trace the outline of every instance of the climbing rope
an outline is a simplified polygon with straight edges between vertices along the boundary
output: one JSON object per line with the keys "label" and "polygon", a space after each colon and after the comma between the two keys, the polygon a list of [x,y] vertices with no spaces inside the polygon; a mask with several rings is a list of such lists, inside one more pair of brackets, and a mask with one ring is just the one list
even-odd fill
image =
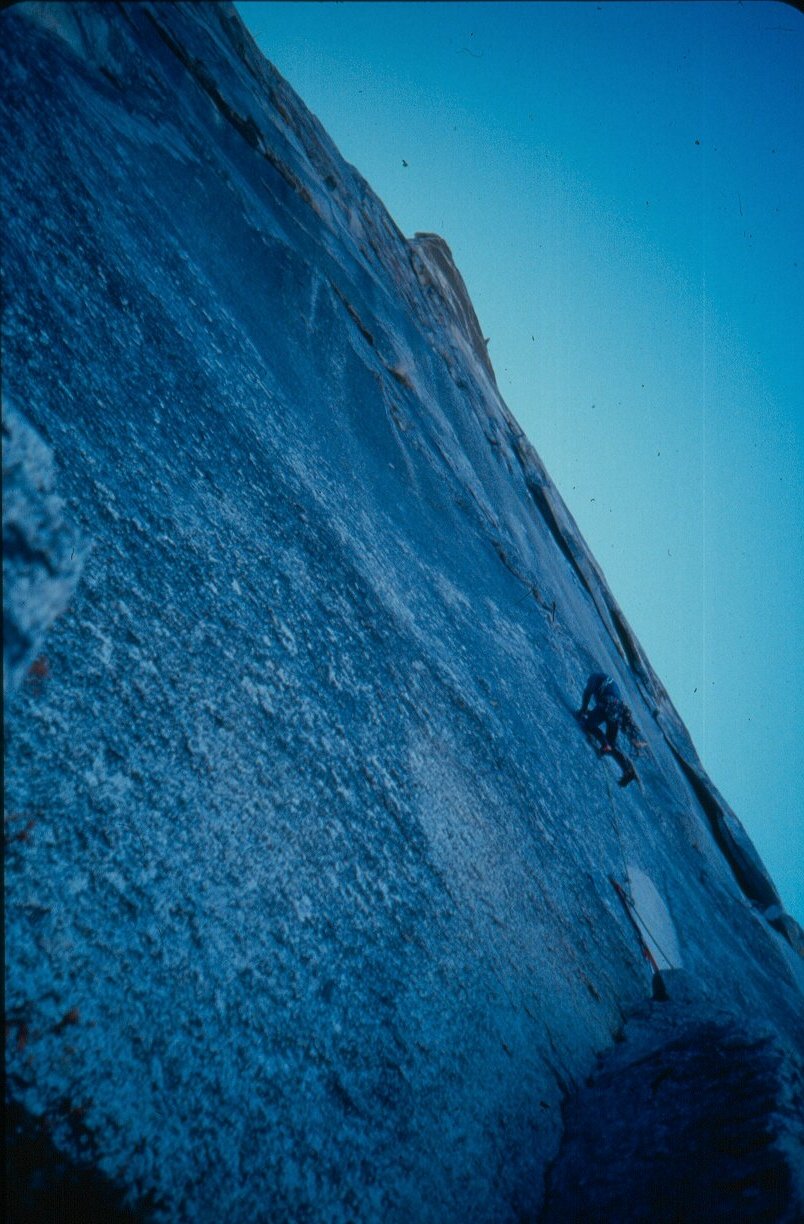
{"label": "climbing rope", "polygon": [[619,886],[614,877],[610,877],[614,886],[623,902],[628,908],[630,918],[637,930],[646,957],[650,960],[655,972],[659,972],[658,964],[644,941],[645,933],[670,968],[673,963],[637,909],[632,893],[624,847],[620,831],[615,802],[608,775],[605,779],[612,810],[612,821],[619,846],[623,869],[623,886]]}
{"label": "climbing rope", "polygon": [[[604,777],[612,811],[612,821],[619,846],[622,862],[624,879],[630,894],[630,886],[627,869],[627,862],[617,816],[617,811],[610,781],[608,776],[608,772],[605,772]],[[632,899],[629,895],[629,899],[633,903]]]}
{"label": "climbing rope", "polygon": [[673,961],[663,949],[661,945],[641,915],[640,915],[632,898],[628,896],[627,901],[634,912],[637,922],[642,928],[666,962],[668,968],[672,968]]}
{"label": "climbing rope", "polygon": [[654,974],[660,973],[658,964],[643,934],[629,900],[624,889],[612,874],[610,880],[630,922],[636,932],[640,948],[644,957],[649,963]]}

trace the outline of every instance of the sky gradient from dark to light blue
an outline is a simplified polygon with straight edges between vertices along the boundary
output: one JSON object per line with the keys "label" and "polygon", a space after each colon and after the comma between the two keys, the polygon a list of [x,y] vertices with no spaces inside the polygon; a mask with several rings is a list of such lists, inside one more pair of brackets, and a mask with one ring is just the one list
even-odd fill
{"label": "sky gradient from dark to light blue", "polygon": [[434,230],[448,241],[475,305],[504,398],[540,454],[684,721],[715,784],[743,821],[792,913],[804,921],[804,460],[804,16],[789,5],[768,2],[292,3],[251,1],[236,6],[260,46],[375,190],[405,234]]}

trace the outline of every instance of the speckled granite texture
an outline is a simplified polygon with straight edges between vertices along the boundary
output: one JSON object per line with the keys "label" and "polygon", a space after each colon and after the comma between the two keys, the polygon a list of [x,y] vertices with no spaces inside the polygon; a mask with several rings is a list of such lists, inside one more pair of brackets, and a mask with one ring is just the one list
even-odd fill
{"label": "speckled granite texture", "polygon": [[[564,1128],[563,1107],[652,987],[637,933],[610,882],[637,879],[685,971],[739,1016],[761,1017],[781,1049],[801,1046],[801,956],[762,912],[779,900],[750,842],[701,768],[687,735],[537,456],[499,397],[468,295],[444,242],[431,234],[405,240],[369,188],[251,41],[229,4],[23,4],[2,13],[4,389],[52,455],[61,509],[42,513],[29,547],[57,558],[41,594],[24,594],[33,571],[14,563],[5,601],[30,641],[11,661],[17,687],[6,737],[6,978],[8,1092],[67,1155],[88,1135],[97,1171],[162,1220],[239,1224],[267,1221],[500,1222],[538,1219]],[[596,759],[572,715],[593,666],[615,674],[647,742],[638,785],[619,791],[612,763]],[[59,515],[81,543],[82,576],[66,570]]]}

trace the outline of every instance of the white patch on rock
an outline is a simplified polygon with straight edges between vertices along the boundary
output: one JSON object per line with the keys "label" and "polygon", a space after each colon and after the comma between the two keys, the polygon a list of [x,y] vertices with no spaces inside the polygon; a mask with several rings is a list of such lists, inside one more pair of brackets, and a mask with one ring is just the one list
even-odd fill
{"label": "white patch on rock", "polygon": [[676,930],[668,908],[652,881],[643,871],[629,863],[627,869],[634,916],[644,940],[655,959],[660,970],[682,968],[683,964]]}

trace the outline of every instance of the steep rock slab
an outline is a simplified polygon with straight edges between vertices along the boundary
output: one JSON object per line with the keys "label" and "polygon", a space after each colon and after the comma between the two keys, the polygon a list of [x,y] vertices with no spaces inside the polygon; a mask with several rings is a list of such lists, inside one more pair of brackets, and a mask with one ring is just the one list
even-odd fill
{"label": "steep rock slab", "polygon": [[[229,5],[126,5],[20,5],[4,13],[2,155],[6,169],[4,379],[57,456],[68,513],[94,548],[69,610],[48,636],[49,683],[39,695],[23,692],[7,767],[8,802],[38,819],[28,841],[15,843],[7,874],[7,1002],[25,1039],[9,1047],[10,1090],[68,1151],[76,1110],[96,1146],[100,1168],[171,1219],[500,1220],[534,1217],[562,1130],[560,1105],[652,984],[637,936],[610,885],[633,864],[651,880],[671,916],[684,966],[794,1042],[801,1037],[792,948],[749,903],[683,766],[695,753],[544,469],[498,395],[474,314],[445,244],[427,235],[407,243],[372,192],[253,44]],[[641,791],[620,793],[571,717],[592,665],[615,674],[647,739]]]}

